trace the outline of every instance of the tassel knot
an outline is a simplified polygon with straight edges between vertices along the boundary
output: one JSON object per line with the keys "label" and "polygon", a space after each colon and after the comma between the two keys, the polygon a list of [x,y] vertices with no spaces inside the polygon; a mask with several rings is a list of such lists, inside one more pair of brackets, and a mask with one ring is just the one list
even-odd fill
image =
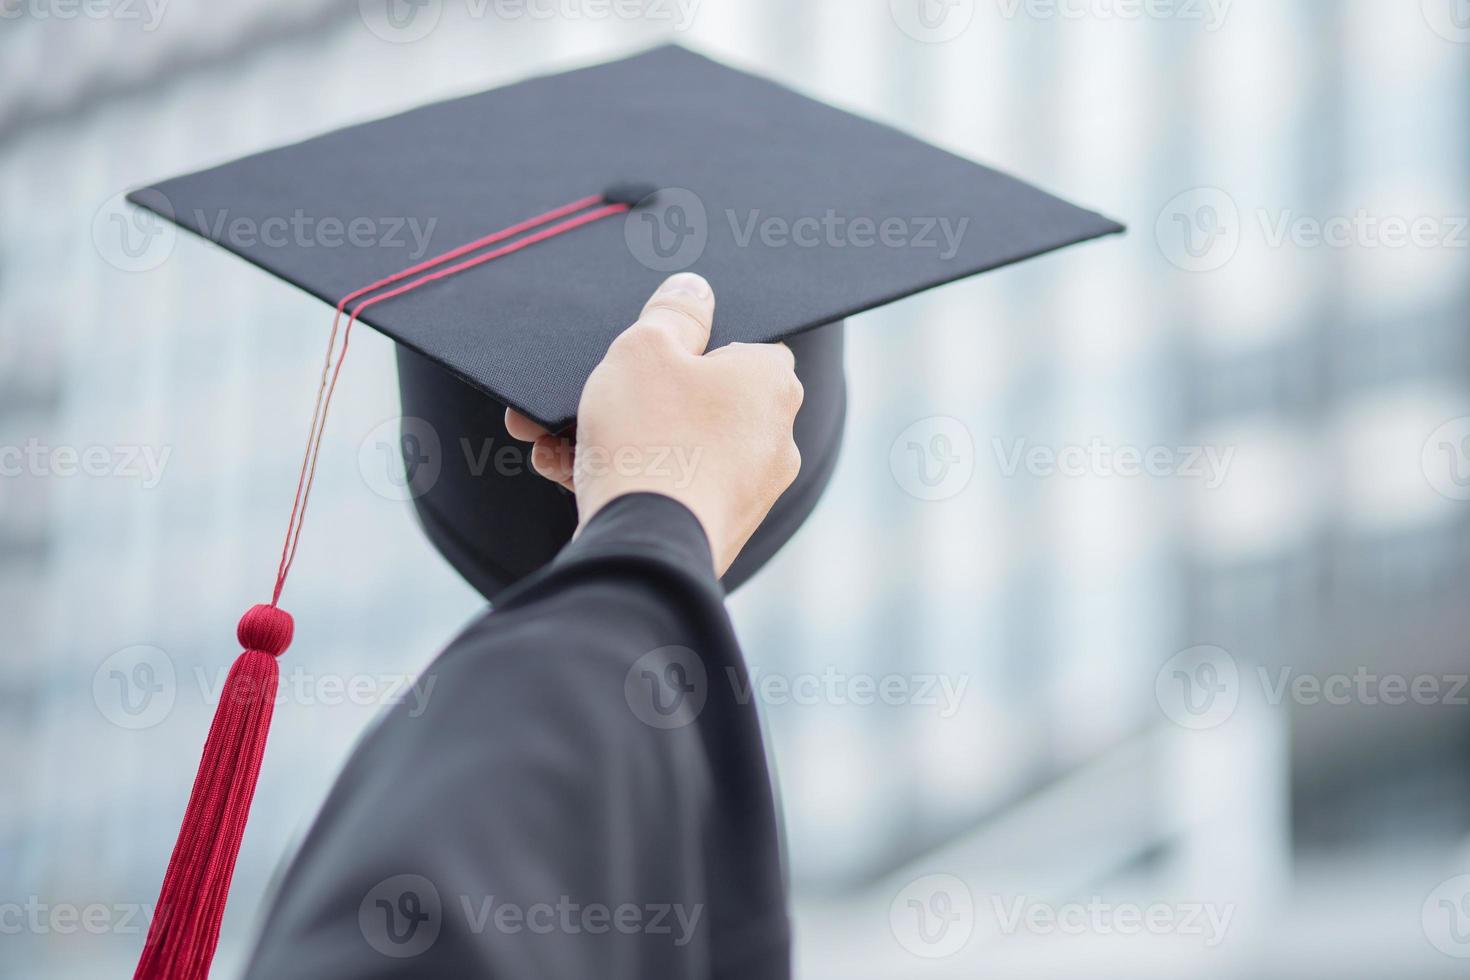
{"label": "tassel knot", "polygon": [[237,635],[242,648],[248,651],[260,651],[277,657],[289,647],[294,633],[294,621],[290,614],[273,605],[258,604],[251,607],[242,617],[238,624]]}

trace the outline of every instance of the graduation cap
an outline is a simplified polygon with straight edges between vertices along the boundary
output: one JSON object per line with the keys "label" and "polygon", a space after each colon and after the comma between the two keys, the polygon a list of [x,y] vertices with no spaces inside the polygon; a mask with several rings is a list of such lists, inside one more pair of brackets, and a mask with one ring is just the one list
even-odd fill
{"label": "graduation cap", "polygon": [[609,346],[668,273],[688,268],[710,279],[719,302],[709,348],[735,342],[787,342],[807,394],[794,428],[803,468],[725,578],[729,589],[745,580],[792,535],[815,505],[835,466],[847,397],[842,362],[844,318],[923,290],[1123,229],[1116,223],[993,170],[680,48],[664,47],[616,62],[540,78],[326,134],[136,191],[129,198],[337,307],[308,445],[271,602],[253,607],[239,623],[240,655],[223,692],[136,977],[203,977],[208,971],[269,723],[279,656],[290,642],[293,620],[277,605],[295,552],[328,405],[353,322],[360,321],[397,341],[409,493],[431,541],[488,598],[549,562],[576,529],[575,500],[525,467],[484,466],[484,455],[444,451],[422,468],[427,432],[442,446],[511,444],[502,419],[508,405],[555,431],[573,424],[582,386]]}

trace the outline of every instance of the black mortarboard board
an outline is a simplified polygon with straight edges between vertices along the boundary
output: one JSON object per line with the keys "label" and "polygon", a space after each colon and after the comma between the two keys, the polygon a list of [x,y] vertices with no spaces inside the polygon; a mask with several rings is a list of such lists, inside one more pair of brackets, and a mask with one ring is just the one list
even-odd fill
{"label": "black mortarboard board", "polygon": [[[796,431],[804,468],[727,577],[727,586],[744,579],[794,532],[819,497],[834,464],[845,406],[841,320],[922,290],[1123,229],[1117,223],[929,144],[676,47],[664,47],[630,58],[443,102],[258,154],[133,193],[130,198],[332,304],[427,257],[577,201],[631,205],[631,211],[581,226],[370,307],[362,321],[399,342],[404,415],[426,419],[446,447],[467,436],[507,440],[499,418],[505,404],[554,429],[571,424],[586,377],[667,273],[688,267],[712,281],[718,303],[710,347],[736,342],[791,342],[807,394]],[[415,500],[435,545],[488,597],[550,560],[575,528],[574,503],[564,491],[528,472],[468,471],[462,453],[443,451],[438,477]],[[246,649],[280,652],[290,627],[273,604],[240,630]],[[404,227],[432,228],[430,248],[413,253]]]}
{"label": "black mortarboard board", "polygon": [[[425,258],[588,195],[609,194],[641,205],[625,216],[585,226],[372,307],[362,320],[400,343],[404,416],[430,422],[445,448],[471,436],[507,442],[495,403],[512,406],[553,429],[571,423],[586,377],[665,275],[682,267],[703,273],[714,285],[718,305],[711,343],[785,341],[850,316],[931,287],[1122,229],[1117,223],[949,152],[671,45],[612,63],[535,79],[322,135],[135,192],[130,198],[330,303]],[[445,452],[435,480],[415,491],[415,502],[434,543],[489,597],[550,559],[576,526],[572,501],[533,474],[498,467],[472,474],[462,453]],[[841,430],[843,394],[839,338],[801,342],[799,365],[807,391],[803,473],[726,579],[729,587],[744,579],[794,531],[825,485]],[[417,250],[407,228],[431,231],[429,247]],[[349,231],[366,219],[372,230],[354,241]],[[819,357],[838,358],[837,368],[817,369]],[[461,392],[435,366],[469,386]]]}

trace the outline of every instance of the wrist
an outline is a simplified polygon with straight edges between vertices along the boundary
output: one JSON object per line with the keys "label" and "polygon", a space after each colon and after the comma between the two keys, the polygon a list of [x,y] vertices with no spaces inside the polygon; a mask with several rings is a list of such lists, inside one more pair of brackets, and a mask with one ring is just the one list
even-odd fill
{"label": "wrist", "polygon": [[577,490],[578,536],[611,506],[633,498],[655,497],[674,503],[692,519],[709,554],[711,567],[717,576],[722,574],[730,562],[723,556],[719,524],[710,513],[710,509],[696,495],[663,481],[651,480],[625,480],[612,487],[599,484],[585,490],[579,483]]}
{"label": "wrist", "polygon": [[[717,560],[712,540],[702,519],[686,502],[660,490],[628,489],[606,497],[595,504],[589,503],[579,517],[579,525],[573,542],[564,553],[565,559],[612,550],[622,552],[634,551],[675,563],[695,574],[718,577],[723,571]],[[583,505],[579,493],[579,512]]]}

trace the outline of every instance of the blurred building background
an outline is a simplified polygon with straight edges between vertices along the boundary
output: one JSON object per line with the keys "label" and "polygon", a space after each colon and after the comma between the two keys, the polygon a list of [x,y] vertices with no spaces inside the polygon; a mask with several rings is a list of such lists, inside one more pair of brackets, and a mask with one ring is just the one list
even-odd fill
{"label": "blurred building background", "polygon": [[[4,0],[0,10],[0,576],[0,758],[0,975],[114,978],[132,969],[223,672],[236,653],[233,622],[269,585],[328,317],[324,307],[214,248],[142,221],[116,198],[139,184],[434,100],[675,40],[914,133],[1127,221],[1132,233],[938,291],[851,321],[852,411],[839,475],[810,525],[731,607],[762,689],[787,825],[802,978],[1443,978],[1470,969],[1470,567],[1470,11],[1462,0],[1262,0],[1129,4],[992,0],[641,0],[637,3],[364,0],[360,3]],[[214,974],[238,972],[273,877],[361,730],[479,607],[374,473],[375,443],[397,412],[390,343],[363,331],[345,373],[287,606],[300,621]],[[1129,476],[1129,454],[1156,464]]]}

